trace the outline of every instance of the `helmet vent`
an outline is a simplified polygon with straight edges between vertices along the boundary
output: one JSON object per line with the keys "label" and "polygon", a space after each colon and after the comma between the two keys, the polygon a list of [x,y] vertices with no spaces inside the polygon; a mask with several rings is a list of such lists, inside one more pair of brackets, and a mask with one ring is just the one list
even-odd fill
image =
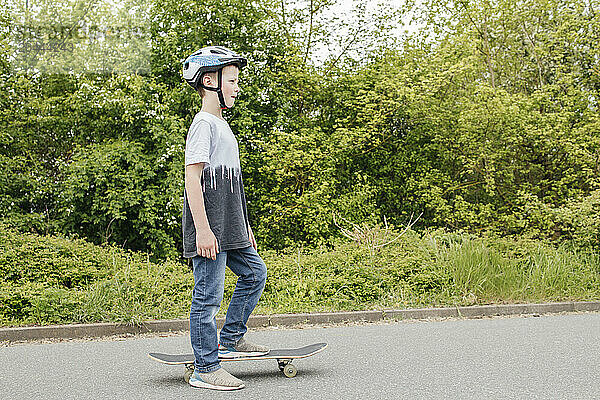
{"label": "helmet vent", "polygon": [[218,50],[211,49],[210,52],[214,54],[218,54],[225,55],[226,53],[222,51]]}

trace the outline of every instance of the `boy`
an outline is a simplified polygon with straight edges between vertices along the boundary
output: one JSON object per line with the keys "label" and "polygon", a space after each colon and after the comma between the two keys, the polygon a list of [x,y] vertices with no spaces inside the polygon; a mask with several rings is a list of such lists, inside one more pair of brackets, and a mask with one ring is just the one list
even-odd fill
{"label": "boy", "polygon": [[[238,73],[247,63],[246,59],[226,48],[218,46],[209,46],[195,52],[184,61],[183,77],[202,97],[202,109],[195,117],[188,131],[185,154],[185,184],[183,222],[184,257],[193,259],[194,286],[190,318],[190,338],[195,357],[195,371],[189,381],[191,386],[220,390],[232,390],[244,388],[244,383],[221,368],[218,357],[229,358],[264,355],[270,351],[267,347],[249,343],[243,337],[247,330],[246,323],[264,288],[266,277],[266,266],[256,251],[257,245],[248,221],[237,140],[222,115],[222,110],[232,107],[239,92]],[[223,297],[226,264],[239,277],[226,316],[226,320],[217,342],[216,315]]]}

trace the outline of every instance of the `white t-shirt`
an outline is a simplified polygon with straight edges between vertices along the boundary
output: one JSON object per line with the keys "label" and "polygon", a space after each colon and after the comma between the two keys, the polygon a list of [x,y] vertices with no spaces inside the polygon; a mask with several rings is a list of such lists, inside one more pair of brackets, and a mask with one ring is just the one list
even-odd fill
{"label": "white t-shirt", "polygon": [[[247,210],[240,164],[238,142],[226,121],[212,114],[205,112],[198,112],[195,117],[189,129],[186,142],[185,159],[185,165],[200,163],[205,163],[202,176],[202,187],[205,207],[209,225],[219,244],[219,250],[224,251],[251,246],[249,239]],[[182,222],[184,257],[190,258],[197,255],[196,242],[196,230],[185,190]]]}

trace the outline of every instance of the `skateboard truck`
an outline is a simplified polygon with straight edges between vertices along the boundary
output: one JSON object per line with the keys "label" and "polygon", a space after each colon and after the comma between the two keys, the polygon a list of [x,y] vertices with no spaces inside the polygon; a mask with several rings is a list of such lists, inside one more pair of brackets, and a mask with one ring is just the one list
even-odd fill
{"label": "skateboard truck", "polygon": [[189,381],[194,371],[194,364],[186,364],[185,367],[186,367],[186,371],[184,374],[184,379],[186,383],[189,383]]}

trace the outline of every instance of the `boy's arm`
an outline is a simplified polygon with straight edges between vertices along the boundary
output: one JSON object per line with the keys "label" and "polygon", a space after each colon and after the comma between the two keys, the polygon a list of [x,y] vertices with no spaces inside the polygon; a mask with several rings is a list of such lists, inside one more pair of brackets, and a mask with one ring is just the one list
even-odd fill
{"label": "boy's arm", "polygon": [[218,242],[210,227],[206,213],[201,185],[202,172],[204,168],[204,163],[186,165],[185,170],[185,188],[190,209],[193,218],[196,231],[196,243],[198,256],[215,259],[219,251]]}
{"label": "boy's arm", "polygon": [[250,241],[252,246],[256,251],[257,249],[257,244],[251,228],[249,224],[248,223],[249,239]]}
{"label": "boy's arm", "polygon": [[[248,220],[247,222],[248,234],[250,243],[255,250],[257,250],[257,244],[251,228]],[[243,184],[241,186],[241,191],[242,201],[244,205],[246,205],[246,201]]]}

